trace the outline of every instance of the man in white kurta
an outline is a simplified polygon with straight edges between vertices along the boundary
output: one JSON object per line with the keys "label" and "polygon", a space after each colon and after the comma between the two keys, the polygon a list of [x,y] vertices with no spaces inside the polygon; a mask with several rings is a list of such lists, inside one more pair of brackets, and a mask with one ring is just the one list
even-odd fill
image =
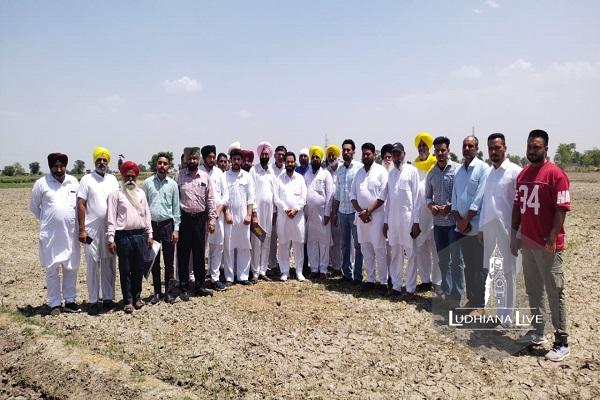
{"label": "man in white kurta", "polygon": [[269,259],[271,243],[271,237],[273,229],[274,193],[275,173],[269,164],[269,160],[272,153],[272,145],[268,142],[261,142],[257,148],[257,154],[259,158],[259,164],[254,165],[250,170],[250,174],[253,180],[256,191],[252,225],[257,224],[265,231],[266,235],[263,242],[255,235],[251,233],[251,240],[252,252],[251,256],[252,280],[255,283],[258,279],[271,280],[266,275],[269,264]]}
{"label": "man in white kurta", "polygon": [[[387,198],[385,202],[385,217],[384,232],[387,236],[391,251],[391,260],[389,268],[392,282],[392,295],[400,295],[404,280],[408,298],[412,300],[416,287],[416,267],[414,262],[413,243],[413,237],[417,237],[420,232],[419,223],[420,211],[422,204],[419,194],[419,178],[417,169],[412,165],[404,163],[405,152],[402,143],[395,143],[392,148],[392,154],[394,167],[389,173],[387,185]],[[408,260],[405,270],[404,266],[405,254]]]}
{"label": "man in white kurta", "polygon": [[229,193],[225,176],[222,170],[216,167],[216,148],[213,144],[202,147],[201,152],[204,162],[203,168],[208,174],[212,182],[214,200],[217,217],[215,231],[212,233],[207,232],[209,270],[212,288],[218,291],[225,291],[225,285],[219,280],[220,276],[220,269],[223,260],[225,237],[224,233],[225,229],[224,222],[224,211],[229,200]]}
{"label": "man in white kurta", "polygon": [[[330,223],[331,237],[331,244],[329,254],[329,264],[332,269],[331,276],[341,276],[342,272],[341,267],[342,263],[341,248],[341,228],[339,223],[337,224]],[[328,145],[325,151],[327,159],[328,165],[326,169],[332,177],[332,193],[335,195],[337,189],[339,158],[341,155],[341,149],[336,145]],[[334,197],[332,195],[332,207]]]}
{"label": "man in white kurta", "polygon": [[108,165],[110,161],[110,152],[105,148],[99,147],[94,150],[93,159],[96,168],[93,172],[82,177],[77,195],[78,216],[79,224],[79,241],[85,244],[85,250],[87,270],[88,302],[94,306],[93,312],[98,311],[96,305],[101,297],[106,308],[112,308],[116,306],[115,301],[116,256],[108,251],[106,236],[107,222],[107,200],[110,193],[119,189],[119,184],[114,175],[108,173]]}
{"label": "man in white kurta", "polygon": [[294,152],[287,152],[285,161],[286,171],[278,177],[275,183],[275,190],[274,197],[277,210],[278,260],[281,272],[281,281],[287,281],[290,267],[290,244],[293,250],[295,258],[296,276],[299,281],[304,281],[305,279],[302,273],[302,268],[304,259],[305,221],[303,209],[306,203],[307,191],[305,181],[302,175],[294,171],[296,159]]}
{"label": "man in white kurta", "polygon": [[[77,238],[76,195],[79,185],[76,178],[65,173],[69,158],[64,154],[58,153],[53,153],[47,156],[51,173],[37,180],[33,187],[30,202],[30,209],[40,223],[39,246],[39,254],[40,262],[46,273],[46,281],[48,300],[52,315],[60,314],[63,298],[65,302],[65,311],[76,312],[80,310],[76,302],[76,288],[77,274],[80,258],[80,248]],[[62,269],[62,283],[59,277]]]}
{"label": "man in white kurta", "polygon": [[[417,291],[429,291],[435,286],[440,293],[441,279],[441,274],[438,263],[437,253],[433,236],[433,215],[423,200],[420,212],[419,225],[421,232],[414,240],[413,248],[414,260],[416,267],[417,273],[422,283],[417,286]],[[421,132],[415,137],[414,144],[419,153],[414,162],[419,174],[419,194],[421,199],[425,199],[425,187],[427,175],[429,171],[436,163],[436,157],[429,152],[433,142],[433,138],[428,132]]]}
{"label": "man in white kurta", "polygon": [[230,285],[234,279],[234,273],[240,283],[245,285],[251,283],[248,281],[250,266],[250,252],[251,248],[250,239],[250,226],[253,206],[255,202],[255,191],[253,181],[249,173],[241,169],[242,159],[242,153],[240,149],[235,149],[230,152],[231,165],[231,169],[225,173],[229,196],[229,200],[227,204],[226,216],[225,237],[229,239],[229,263],[224,267],[226,280]]}
{"label": "man in white kurta", "polygon": [[373,143],[365,143],[362,147],[362,157],[363,167],[359,169],[352,183],[350,198],[353,206],[357,213],[356,220],[358,241],[361,245],[364,263],[367,269],[367,288],[374,287],[377,278],[375,274],[377,270],[381,290],[387,290],[388,270],[386,259],[386,242],[383,233],[383,227],[385,214],[382,206],[387,195],[388,172],[382,165],[374,163],[375,149]]}
{"label": "man in white kurta", "polygon": [[331,241],[330,223],[329,225],[332,198],[333,194],[333,180],[330,173],[325,169],[321,167],[323,153],[323,149],[318,146],[311,146],[309,150],[309,155],[311,162],[310,166],[304,177],[307,188],[307,199],[305,208],[307,231],[307,253],[311,270],[311,278],[325,279],[329,260],[329,249]]}
{"label": "man in white kurta", "polygon": [[[278,268],[277,253],[278,244],[276,224],[277,224],[277,211],[276,206],[274,206],[273,215],[271,237],[269,260],[269,270],[275,270]],[[275,149],[274,154],[274,161],[271,166],[275,176],[274,182],[278,176],[285,172],[285,155],[287,151],[286,147],[282,145],[278,145]]]}
{"label": "man in white kurta", "polygon": [[506,283],[505,295],[506,303],[506,308],[496,308],[497,315],[503,317],[511,315],[516,303],[516,278],[518,270],[517,258],[510,252],[511,220],[516,188],[516,179],[522,168],[510,161],[506,156],[505,136],[497,133],[489,136],[488,141],[488,147],[489,157],[492,162],[492,167],[488,175],[484,189],[481,208],[479,230],[483,233],[484,252],[483,266],[489,269],[491,256],[497,246],[498,252],[502,259],[502,271],[489,271],[486,282],[485,303],[487,304],[493,282],[492,278],[498,273],[503,273]]}

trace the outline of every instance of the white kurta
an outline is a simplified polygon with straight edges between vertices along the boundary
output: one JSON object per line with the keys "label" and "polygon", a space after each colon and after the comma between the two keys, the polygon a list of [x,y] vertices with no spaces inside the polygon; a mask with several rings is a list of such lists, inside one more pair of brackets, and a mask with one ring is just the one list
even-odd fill
{"label": "white kurta", "polygon": [[[229,192],[225,175],[219,168],[213,167],[211,171],[205,170],[209,175],[211,180],[213,191],[215,207],[216,208],[227,204],[229,200]],[[217,217],[215,230],[212,234],[208,232],[208,243],[210,244],[223,245],[224,241],[224,213],[222,213]]]}
{"label": "white kurta", "polygon": [[401,245],[405,248],[413,248],[413,239],[410,235],[412,224],[419,223],[420,213],[422,206],[422,199],[419,195],[419,177],[417,169],[414,166],[404,163],[400,169],[394,168],[389,174],[387,185],[387,198],[385,202],[385,221],[388,225],[388,241],[391,246]]}
{"label": "white kurta", "polygon": [[306,240],[310,242],[318,242],[327,246],[330,246],[331,237],[330,224],[324,225],[324,217],[329,217],[330,215],[332,198],[334,193],[333,188],[333,180],[330,173],[326,169],[320,168],[315,175],[311,166],[304,176],[307,187],[307,197],[305,210],[307,227],[307,236]]}
{"label": "white kurta", "polygon": [[[280,243],[291,242],[305,242],[305,222],[303,210],[305,203],[306,205],[307,190],[304,177],[295,171],[291,178],[285,173],[280,175],[275,182],[275,204],[278,210],[277,221],[277,233]],[[286,215],[285,210],[295,209],[299,210],[292,220]]]}
{"label": "white kurta", "polygon": [[93,240],[91,244],[85,246],[86,252],[93,260],[97,262],[101,259],[114,257],[108,250],[106,238],[107,210],[107,200],[110,193],[119,189],[119,185],[117,180],[114,175],[107,173],[102,177],[96,171],[86,175],[81,179],[77,197],[86,200],[85,228],[89,235]]}
{"label": "white kurta", "polygon": [[419,177],[419,195],[422,200],[420,208],[419,225],[421,230],[421,234],[417,237],[416,242],[416,247],[420,247],[422,244],[426,242],[429,237],[432,236],[433,226],[433,216],[427,205],[425,201],[426,195],[426,180],[427,174],[423,171],[417,169]]}
{"label": "white kurta", "polygon": [[250,249],[250,226],[243,223],[244,219],[247,214],[247,206],[255,204],[255,192],[253,180],[248,172],[241,170],[237,173],[232,170],[228,170],[225,175],[229,194],[229,200],[227,205],[233,217],[233,225],[226,224],[226,235],[229,239],[229,250],[238,249]]}
{"label": "white kurta", "polygon": [[[362,209],[366,209],[379,199],[384,201],[387,196],[387,188],[388,172],[382,165],[373,163],[367,173],[364,166],[359,169],[353,180],[350,193],[350,200],[356,200]],[[383,236],[384,212],[383,205],[372,213],[370,222],[365,223],[356,215],[355,221],[357,228],[357,234],[359,243],[372,243],[375,249],[385,248],[385,237]]]}
{"label": "white kurta", "polygon": [[40,223],[39,246],[39,256],[41,265],[46,268],[58,263],[63,263],[66,269],[78,269],[80,258],[80,246],[78,240],[78,227],[76,205],[76,200],[79,184],[76,178],[70,175],[66,175],[62,183],[58,182],[53,176],[49,174],[37,180],[33,187],[30,202],[30,209]]}
{"label": "white kurta", "polygon": [[269,165],[266,171],[260,164],[258,164],[251,167],[250,174],[254,181],[255,189],[255,204],[254,208],[257,214],[258,222],[261,227],[265,230],[268,237],[271,235],[273,221],[274,203],[274,187],[276,176],[274,171]]}

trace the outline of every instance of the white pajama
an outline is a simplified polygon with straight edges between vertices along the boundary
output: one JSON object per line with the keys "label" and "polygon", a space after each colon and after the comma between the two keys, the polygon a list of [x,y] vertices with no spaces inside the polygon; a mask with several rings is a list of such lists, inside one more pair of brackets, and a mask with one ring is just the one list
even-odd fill
{"label": "white pajama", "polygon": [[[290,242],[288,241],[286,242],[280,242],[278,246],[278,261],[280,266],[281,274],[289,277],[290,264]],[[301,272],[304,261],[304,242],[299,242],[293,241],[291,244],[294,253],[296,270]]]}
{"label": "white pajama", "polygon": [[316,241],[307,241],[307,253],[311,270],[311,272],[316,273],[326,273],[328,265],[329,257],[329,244]]}
{"label": "white pajama", "polygon": [[245,249],[240,248],[236,249],[230,249],[229,255],[230,263],[225,265],[224,270],[226,282],[233,282],[236,275],[238,281],[243,281],[248,280],[249,276],[250,264],[250,249]]}
{"label": "white pajama", "polygon": [[210,243],[209,246],[209,256],[208,256],[210,276],[212,282],[218,282],[220,275],[220,268],[222,263],[223,257],[224,245],[214,244]]}
{"label": "white pajama", "polygon": [[270,250],[271,242],[271,235],[266,236],[264,242],[261,242],[256,236],[252,234],[251,236],[252,256],[252,260],[251,264],[254,277],[258,277],[260,275],[265,276],[269,265]]}
{"label": "white pajama", "polygon": [[[51,308],[61,306],[63,298],[66,303],[74,303],[76,300],[76,285],[78,269],[78,265],[74,266],[68,265],[68,262],[58,262],[46,268],[46,280],[48,299],[48,303]],[[62,285],[60,274],[62,268]]]}
{"label": "white pajama", "polygon": [[420,235],[430,235],[426,240],[421,242],[421,245],[417,247],[417,241],[415,240],[413,245],[415,249],[414,258],[416,269],[422,283],[432,283],[436,285],[441,285],[441,275],[438,264],[437,253],[435,250],[435,244],[432,235],[433,231],[429,231],[425,233],[422,232]]}
{"label": "white pajama", "polygon": [[367,282],[376,283],[376,270],[379,278],[379,283],[383,285],[387,285],[388,277],[388,267],[386,261],[386,254],[385,247],[375,248],[372,242],[363,242],[361,245],[361,249],[363,256],[363,266],[366,267],[367,273]]}
{"label": "white pajama", "polygon": [[[393,288],[393,290],[400,291],[402,286],[403,280],[406,287],[406,291],[410,293],[414,293],[416,289],[416,277],[415,256],[410,247],[406,247],[398,244],[399,245],[392,246],[392,255],[390,267],[390,272]],[[406,269],[404,268],[405,253],[408,260],[407,259]]]}
{"label": "white pajama", "polygon": [[100,289],[103,300],[115,300],[115,294],[116,264],[114,256],[106,258],[101,258],[97,261],[88,253],[86,251],[87,277],[86,275],[88,290],[88,301],[91,303],[95,303],[99,301],[100,297]]}

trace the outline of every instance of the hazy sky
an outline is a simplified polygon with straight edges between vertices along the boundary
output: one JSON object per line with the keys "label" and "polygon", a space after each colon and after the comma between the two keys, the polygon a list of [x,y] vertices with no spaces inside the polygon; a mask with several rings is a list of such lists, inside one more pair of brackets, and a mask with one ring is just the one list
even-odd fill
{"label": "hazy sky", "polygon": [[154,152],[167,149],[179,155],[184,146],[216,144],[219,151],[238,139],[244,148],[255,149],[258,142],[265,139],[293,150],[326,141],[339,143],[348,136],[358,144],[371,140],[379,149],[386,142],[403,141],[411,159],[417,154],[411,142],[420,130],[451,138],[451,150],[460,155],[460,140],[474,129],[480,139],[496,131],[507,135],[509,152],[523,155],[526,135],[534,127],[549,131],[552,155],[557,143],[576,142],[580,151],[600,145],[600,1],[267,1],[0,1],[0,166],[19,161],[24,165],[39,160],[46,171],[46,154],[59,150],[90,165],[93,147],[102,145],[133,160],[146,163]]}

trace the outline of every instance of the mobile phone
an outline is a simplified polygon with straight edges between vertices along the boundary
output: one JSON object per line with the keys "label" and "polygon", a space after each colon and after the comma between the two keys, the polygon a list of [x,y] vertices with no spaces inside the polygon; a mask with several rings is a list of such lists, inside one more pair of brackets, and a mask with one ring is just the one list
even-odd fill
{"label": "mobile phone", "polygon": [[85,242],[85,243],[89,245],[90,244],[93,242],[93,238],[92,238],[89,236],[87,236]]}

